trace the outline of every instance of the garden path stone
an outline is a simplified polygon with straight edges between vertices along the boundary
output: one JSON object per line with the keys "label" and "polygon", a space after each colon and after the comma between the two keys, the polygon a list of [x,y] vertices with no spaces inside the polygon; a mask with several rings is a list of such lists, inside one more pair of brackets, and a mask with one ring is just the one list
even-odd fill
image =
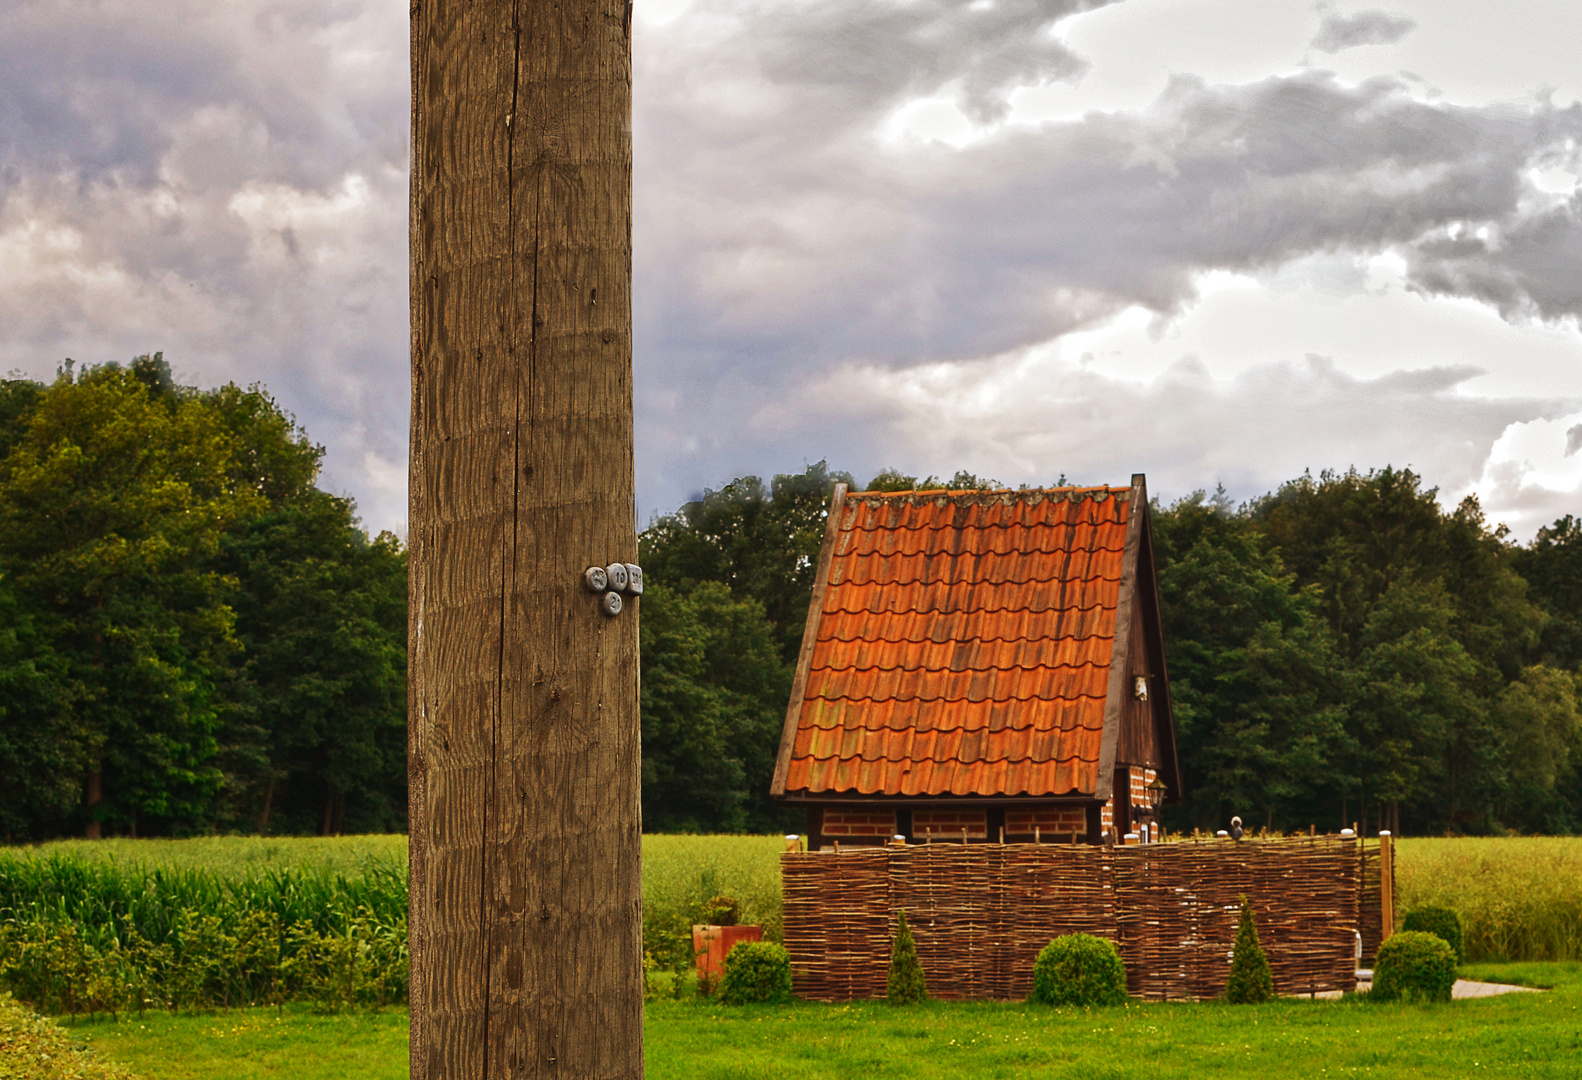
{"label": "garden path stone", "polygon": [[1453,999],[1475,998],[1493,996],[1515,992],[1540,992],[1539,988],[1524,986],[1458,979],[1451,990]]}
{"label": "garden path stone", "polygon": [[[1516,992],[1541,992],[1540,988],[1507,984],[1458,979],[1452,989],[1452,998],[1456,1000],[1494,996]],[[1343,996],[1341,990],[1319,991],[1311,997],[1320,1000],[1338,1000]],[[1371,987],[1371,982],[1366,980],[1358,980],[1358,993],[1366,993]],[[1283,996],[1301,998],[1309,997],[1309,994],[1291,994]]]}

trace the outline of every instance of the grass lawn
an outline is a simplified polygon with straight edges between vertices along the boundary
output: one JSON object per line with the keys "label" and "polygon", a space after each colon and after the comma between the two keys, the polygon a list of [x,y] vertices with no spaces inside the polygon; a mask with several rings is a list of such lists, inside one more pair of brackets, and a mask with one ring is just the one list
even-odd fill
{"label": "grass lawn", "polygon": [[318,1015],[307,1006],[288,1005],[281,1014],[270,1008],[194,1014],[149,1013],[143,1018],[61,1024],[91,1045],[100,1056],[126,1064],[143,1080],[398,1080],[408,1075],[408,1021],[405,1009]]}
{"label": "grass lawn", "polygon": [[[1040,1078],[1173,1078],[1248,1075],[1263,1080],[1351,1076],[1425,1078],[1478,1076],[1582,1077],[1582,963],[1467,965],[1462,977],[1555,987],[1549,994],[1517,994],[1438,1006],[1370,1005],[1360,1002],[1284,1001],[1257,1007],[1139,1004],[1104,1010],[1053,1010],[1011,1003],[932,1004],[899,1009],[879,1003],[731,1009],[696,1000],[650,1003],[647,1016],[647,1076],[652,1080],[847,1080],[851,1078]],[[397,1079],[406,1075],[406,1019],[400,1012],[322,1016],[290,1007],[281,1020],[270,1010],[81,1024],[74,1029],[106,1056],[129,1064],[146,1080],[248,1080],[265,1077],[296,1077],[305,1080]]]}

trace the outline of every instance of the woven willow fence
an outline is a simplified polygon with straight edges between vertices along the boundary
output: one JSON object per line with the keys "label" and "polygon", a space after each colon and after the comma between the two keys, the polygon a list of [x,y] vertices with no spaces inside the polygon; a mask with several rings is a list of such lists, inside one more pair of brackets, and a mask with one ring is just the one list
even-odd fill
{"label": "woven willow fence", "polygon": [[848,849],[839,853],[788,853],[782,857],[785,945],[791,954],[796,992],[807,999],[834,1001],[884,997],[895,912],[906,910],[931,995],[945,999],[1021,999],[1029,992],[1035,954],[1054,937],[1081,931],[1117,941],[1133,995],[1154,1000],[1209,999],[1223,992],[1243,892],[1252,900],[1261,941],[1269,958],[1277,992],[1298,993],[1355,988],[1355,931],[1362,930],[1366,963],[1380,939],[1379,863],[1376,845],[1323,837],[1314,839],[1163,844],[1121,848],[1080,845],[936,845]]}

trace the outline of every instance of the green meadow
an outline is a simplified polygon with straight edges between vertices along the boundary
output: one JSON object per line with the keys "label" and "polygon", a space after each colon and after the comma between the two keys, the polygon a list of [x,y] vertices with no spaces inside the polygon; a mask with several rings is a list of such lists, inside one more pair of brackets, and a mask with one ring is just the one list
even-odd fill
{"label": "green meadow", "polygon": [[[729,1008],[696,999],[648,1004],[645,1023],[646,1075],[652,1080],[845,1080],[859,1076],[913,1080],[1044,1080],[1153,1077],[1256,1076],[1263,1080],[1305,1080],[1312,1077],[1457,1078],[1475,1075],[1574,1078],[1582,1064],[1582,964],[1471,965],[1463,974],[1488,981],[1517,981],[1554,988],[1543,994],[1518,994],[1432,1006],[1289,1000],[1258,1006],[1136,1003],[1113,1009],[1051,1009],[1016,1003],[938,1003],[901,1007],[877,1003]],[[254,1009],[204,1015],[151,1015],[143,1020],[80,1022],[69,1030],[105,1058],[125,1063],[145,1080],[251,1080],[286,1076],[308,1080],[394,1080],[407,1074],[406,1016],[394,1011],[323,1016],[296,1005],[281,1011]]]}
{"label": "green meadow", "polygon": [[[648,1077],[718,1078],[891,1076],[920,1078],[1260,1074],[1265,1078],[1347,1075],[1437,1077],[1487,1072],[1542,1076],[1582,1076],[1582,838],[1403,839],[1398,848],[1399,907],[1434,901],[1458,909],[1466,923],[1471,977],[1552,987],[1552,991],[1427,1007],[1291,1000],[1258,1007],[1142,1003],[1101,1011],[1046,1010],[1015,1003],[931,1004],[901,1010],[879,1003],[728,1009],[691,994],[649,1002],[646,1028]],[[149,983],[141,1014],[121,1000],[115,1019],[83,1002],[61,1024],[67,1043],[96,1050],[100,1069],[123,1063],[145,1079],[291,1077],[330,1080],[406,1075],[407,1026],[396,985],[404,974],[405,837],[325,839],[224,838],[60,843],[0,852],[0,973],[10,990],[50,1012],[69,1013],[60,994],[76,978],[118,987],[131,969],[92,967],[106,956],[124,965],[152,955],[169,985]],[[645,944],[659,973],[689,962],[688,928],[712,896],[733,895],[745,922],[763,923],[770,938],[780,937],[779,836],[647,836],[643,839]],[[300,929],[279,939],[300,953],[275,957],[281,977],[270,983],[220,963],[247,916],[256,921]],[[40,927],[51,942],[77,942],[73,972],[55,972],[54,990],[23,977],[47,975],[65,956],[40,952]],[[3,1065],[16,1040],[0,1034],[0,1079],[47,1074]],[[174,985],[199,997],[160,1000]],[[367,992],[339,993],[348,975]],[[377,954],[378,968],[343,966]]]}

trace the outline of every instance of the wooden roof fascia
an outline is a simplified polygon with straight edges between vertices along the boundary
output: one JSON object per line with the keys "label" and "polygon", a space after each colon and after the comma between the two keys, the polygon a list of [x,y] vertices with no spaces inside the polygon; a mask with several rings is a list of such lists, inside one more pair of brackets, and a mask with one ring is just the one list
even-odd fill
{"label": "wooden roof fascia", "polygon": [[807,681],[824,605],[834,548],[840,532],[840,523],[847,491],[847,484],[837,482],[833,492],[802,641],[782,733],[782,738],[771,785],[770,797],[779,798],[785,795],[787,774],[803,707]]}
{"label": "wooden roof fascia", "polygon": [[1152,608],[1152,619],[1144,618],[1150,640],[1158,658],[1157,687],[1162,696],[1162,729],[1156,732],[1160,739],[1162,765],[1168,765],[1168,771],[1166,800],[1179,802],[1184,796],[1176,742],[1172,700],[1170,694],[1162,621],[1162,606],[1158,589],[1157,565],[1154,556],[1150,519],[1144,522],[1143,541],[1147,557],[1146,565],[1148,582],[1144,592],[1144,602]]}
{"label": "wooden roof fascia", "polygon": [[1088,806],[1096,801],[1094,796],[1086,794],[1073,794],[1058,796],[1040,796],[1021,794],[972,795],[959,796],[946,794],[913,796],[873,794],[867,795],[848,792],[826,793],[797,792],[782,796],[780,801],[787,806],[811,804],[913,809],[991,806],[1004,806],[1008,804],[1065,807]]}
{"label": "wooden roof fascia", "polygon": [[1100,800],[1107,800],[1113,795],[1113,780],[1124,704],[1131,680],[1127,663],[1137,590],[1138,563],[1143,526],[1146,516],[1146,487],[1144,474],[1134,474],[1128,498],[1130,502],[1112,644],[1110,675],[1106,693],[1103,727],[1094,796]]}

